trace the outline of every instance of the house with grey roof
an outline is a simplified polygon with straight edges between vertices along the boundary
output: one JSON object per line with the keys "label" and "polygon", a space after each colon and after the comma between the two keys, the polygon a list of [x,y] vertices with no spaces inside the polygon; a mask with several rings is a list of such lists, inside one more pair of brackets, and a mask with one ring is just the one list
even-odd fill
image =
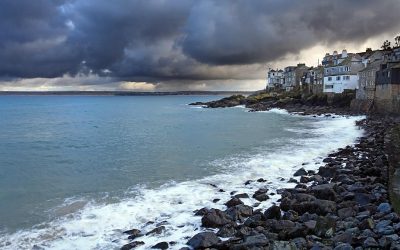
{"label": "house with grey roof", "polygon": [[328,93],[341,93],[347,90],[354,90],[358,88],[358,72],[364,68],[364,64],[362,62],[362,58],[360,55],[353,53],[349,53],[345,50],[343,50],[342,54],[339,54],[335,51],[332,56],[327,54],[324,58],[323,62],[324,68],[324,87],[323,92]]}

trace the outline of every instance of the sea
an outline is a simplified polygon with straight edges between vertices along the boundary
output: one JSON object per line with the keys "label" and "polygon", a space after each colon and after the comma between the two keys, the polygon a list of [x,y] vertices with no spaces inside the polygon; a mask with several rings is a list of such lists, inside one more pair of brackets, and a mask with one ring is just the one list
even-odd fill
{"label": "sea", "polygon": [[[159,242],[170,242],[170,249],[178,249],[184,246],[190,237],[204,230],[201,226],[201,217],[193,215],[195,211],[204,207],[226,209],[224,204],[235,193],[248,193],[250,197],[242,199],[245,204],[254,206],[257,201],[250,196],[260,188],[268,188],[270,199],[259,204],[258,208],[264,209],[279,201],[278,189],[295,186],[289,180],[295,171],[302,167],[308,170],[316,170],[323,165],[322,159],[335,150],[355,143],[364,132],[354,124],[364,117],[356,116],[303,116],[276,109],[264,112],[251,112],[243,107],[211,109],[187,105],[192,102],[216,100],[223,96],[0,96],[0,249],[117,249],[130,242],[123,231],[135,228],[145,233],[163,225],[162,234],[151,234],[137,239],[146,243],[136,249],[147,249]],[[258,182],[261,177],[266,181]],[[250,184],[244,185],[250,179]]]}

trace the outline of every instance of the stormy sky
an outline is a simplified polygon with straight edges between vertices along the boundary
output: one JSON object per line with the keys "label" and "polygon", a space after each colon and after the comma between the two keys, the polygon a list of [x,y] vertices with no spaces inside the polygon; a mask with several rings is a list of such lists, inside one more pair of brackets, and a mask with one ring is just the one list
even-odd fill
{"label": "stormy sky", "polygon": [[400,33],[400,0],[394,0],[248,0],[57,0],[1,0],[0,8],[0,90],[212,90],[256,90],[263,87],[266,69],[304,62],[311,66],[326,53],[345,48],[350,52],[364,51],[366,47],[379,48],[383,40],[391,40]]}

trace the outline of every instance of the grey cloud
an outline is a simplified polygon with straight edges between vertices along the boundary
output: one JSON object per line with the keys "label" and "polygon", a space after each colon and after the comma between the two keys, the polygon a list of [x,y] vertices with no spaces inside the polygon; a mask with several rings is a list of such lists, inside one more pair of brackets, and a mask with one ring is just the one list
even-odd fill
{"label": "grey cloud", "polygon": [[181,84],[203,80],[244,79],[252,79],[260,77],[260,65],[277,60],[289,54],[296,54],[303,50],[319,44],[328,45],[340,42],[356,43],[399,29],[398,16],[400,12],[400,4],[398,0],[377,1],[373,0],[338,0],[334,1],[320,0],[291,1],[287,0],[225,0],[171,0],[167,1],[157,0],[57,0],[2,0],[0,6],[0,77],[30,78],[41,77],[51,78],[66,75],[95,74],[107,78],[123,80],[172,83],[174,81]]}

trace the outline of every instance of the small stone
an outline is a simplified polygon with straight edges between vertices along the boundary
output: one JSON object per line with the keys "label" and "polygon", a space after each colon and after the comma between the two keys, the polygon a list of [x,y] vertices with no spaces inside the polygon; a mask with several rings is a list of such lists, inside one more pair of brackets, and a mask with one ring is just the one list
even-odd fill
{"label": "small stone", "polygon": [[341,243],[337,245],[334,249],[335,250],[351,250],[355,249],[349,244],[347,243]]}
{"label": "small stone", "polygon": [[146,234],[146,235],[159,234],[160,234],[165,231],[166,227],[165,229],[165,226],[159,226],[161,227],[157,227],[147,233]]}
{"label": "small stone", "polygon": [[381,213],[387,214],[385,213],[390,213],[392,209],[389,203],[382,203],[378,206],[378,211]]}
{"label": "small stone", "polygon": [[378,247],[379,245],[374,238],[370,237],[368,237],[363,243],[363,247],[365,248]]}

